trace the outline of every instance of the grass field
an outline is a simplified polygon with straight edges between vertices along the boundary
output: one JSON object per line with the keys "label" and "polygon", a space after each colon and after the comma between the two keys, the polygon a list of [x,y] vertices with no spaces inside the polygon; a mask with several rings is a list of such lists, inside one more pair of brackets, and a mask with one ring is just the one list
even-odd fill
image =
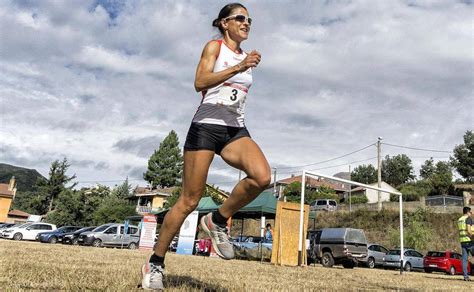
{"label": "grass field", "polygon": [[[291,291],[314,290],[380,290],[384,289],[397,290],[443,290],[474,291],[474,282],[462,282],[462,276],[448,276],[441,274],[429,274],[414,272],[400,276],[397,271],[371,270],[364,268],[357,268],[350,270],[339,268],[330,269],[319,266],[303,267],[280,267],[265,263],[235,260],[227,261],[214,258],[168,254],[166,260],[166,285],[168,291],[187,291],[191,290],[228,291],[282,290]],[[15,291],[21,289],[76,290],[94,290],[127,291],[135,290],[141,280],[140,267],[149,256],[148,252],[113,249],[44,244],[35,242],[19,242],[1,239],[0,244],[0,291]]]}

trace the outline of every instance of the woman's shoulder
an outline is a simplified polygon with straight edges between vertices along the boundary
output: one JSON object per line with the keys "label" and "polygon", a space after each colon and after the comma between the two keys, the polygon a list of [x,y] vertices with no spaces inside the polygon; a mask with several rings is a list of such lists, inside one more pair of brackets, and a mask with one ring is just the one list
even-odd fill
{"label": "woman's shoulder", "polygon": [[208,41],[204,47],[203,52],[205,54],[210,54],[218,56],[219,54],[222,42],[221,38],[216,40],[212,40]]}

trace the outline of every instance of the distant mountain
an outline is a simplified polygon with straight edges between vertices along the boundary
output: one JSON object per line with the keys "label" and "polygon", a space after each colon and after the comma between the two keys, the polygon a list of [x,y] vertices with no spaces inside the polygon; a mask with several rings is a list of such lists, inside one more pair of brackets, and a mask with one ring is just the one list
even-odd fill
{"label": "distant mountain", "polygon": [[332,176],[339,178],[347,180],[350,180],[350,173],[348,172],[340,172],[335,174]]}
{"label": "distant mountain", "polygon": [[16,179],[17,191],[31,191],[34,187],[38,178],[40,177],[44,178],[39,172],[34,169],[29,169],[11,165],[8,164],[0,163],[0,183],[8,183],[13,175]]}

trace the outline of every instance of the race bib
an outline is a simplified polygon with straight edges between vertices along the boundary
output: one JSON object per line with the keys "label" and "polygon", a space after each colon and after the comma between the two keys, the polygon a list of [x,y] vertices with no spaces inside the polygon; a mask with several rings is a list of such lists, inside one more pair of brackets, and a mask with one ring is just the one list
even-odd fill
{"label": "race bib", "polygon": [[222,87],[220,88],[218,96],[219,96],[219,103],[230,107],[236,110],[241,107],[241,104],[245,102],[246,97],[248,89],[240,85],[236,84],[228,83],[224,83]]}

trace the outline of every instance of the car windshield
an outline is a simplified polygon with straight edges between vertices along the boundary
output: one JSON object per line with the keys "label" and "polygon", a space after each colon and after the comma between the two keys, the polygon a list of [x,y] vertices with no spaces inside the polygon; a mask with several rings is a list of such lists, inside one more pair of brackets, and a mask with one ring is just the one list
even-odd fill
{"label": "car windshield", "polygon": [[441,252],[432,251],[428,252],[427,256],[432,257],[438,257],[443,258],[447,255],[446,254],[445,252]]}
{"label": "car windshield", "polygon": [[80,233],[94,229],[96,227],[85,227],[80,229],[74,232],[79,233]]}
{"label": "car windshield", "polygon": [[400,250],[391,250],[386,254],[389,255],[400,255]]}
{"label": "car windshield", "polygon": [[26,227],[31,225],[33,223],[25,223],[17,226],[13,226],[11,227],[20,228],[26,228]]}
{"label": "car windshield", "polygon": [[92,230],[94,232],[101,232],[108,228],[109,227],[111,226],[108,224],[104,225],[102,225]]}

